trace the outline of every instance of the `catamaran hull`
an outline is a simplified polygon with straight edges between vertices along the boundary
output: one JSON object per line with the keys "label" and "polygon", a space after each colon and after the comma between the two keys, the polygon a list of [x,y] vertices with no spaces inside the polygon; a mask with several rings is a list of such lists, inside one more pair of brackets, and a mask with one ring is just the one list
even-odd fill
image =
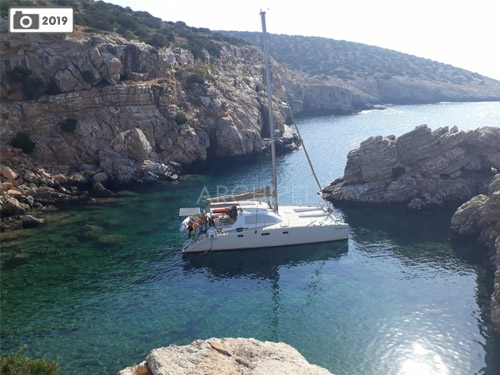
{"label": "catamaran hull", "polygon": [[273,247],[328,242],[348,239],[349,226],[346,224],[336,224],[326,230],[325,226],[316,226],[297,228],[281,228],[251,230],[246,230],[239,232],[231,232],[221,233],[187,244],[182,251],[186,253],[212,251],[221,251]]}

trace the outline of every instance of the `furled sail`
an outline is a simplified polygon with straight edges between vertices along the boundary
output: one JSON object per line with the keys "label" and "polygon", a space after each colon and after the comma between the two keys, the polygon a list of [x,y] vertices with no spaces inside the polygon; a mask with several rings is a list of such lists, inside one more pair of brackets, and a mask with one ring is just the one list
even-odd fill
{"label": "furled sail", "polygon": [[266,187],[245,192],[237,194],[223,196],[212,198],[207,199],[203,202],[207,205],[214,204],[214,203],[233,202],[243,201],[264,199],[268,198],[272,196],[271,186],[266,186]]}

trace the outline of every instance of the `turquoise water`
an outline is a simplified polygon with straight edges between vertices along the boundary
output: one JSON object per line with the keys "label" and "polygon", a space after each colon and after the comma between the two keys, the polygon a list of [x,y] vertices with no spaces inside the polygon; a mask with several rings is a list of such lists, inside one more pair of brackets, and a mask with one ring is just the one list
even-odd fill
{"label": "turquoise water", "polygon": [[[121,198],[98,205],[69,207],[48,214],[50,223],[42,228],[26,230],[15,240],[5,237],[2,244],[1,350],[4,354],[24,344],[28,355],[58,360],[62,367],[61,374],[114,373],[125,366],[142,361],[152,348],[174,344],[186,344],[198,338],[221,337],[254,337],[262,340],[283,341],[295,347],[311,362],[325,367],[336,374],[497,374],[500,370],[500,345],[495,341],[488,318],[491,277],[482,266],[473,244],[449,242],[449,222],[452,212],[409,213],[403,208],[341,208],[337,210],[351,225],[350,241],[279,249],[181,256],[180,249],[186,238],[178,233],[178,208],[192,205],[202,193],[205,184],[210,192],[265,185],[269,179],[268,160],[264,158],[236,164],[219,163],[212,176],[192,176],[167,186],[137,189],[121,193]],[[342,175],[346,153],[370,135],[400,134],[423,122],[432,127],[457,124],[461,129],[500,125],[500,103],[465,103],[391,107],[384,111],[371,111],[351,116],[308,118],[300,121],[300,128],[323,184]],[[296,152],[278,157],[281,203],[312,203],[318,200],[303,153]]]}

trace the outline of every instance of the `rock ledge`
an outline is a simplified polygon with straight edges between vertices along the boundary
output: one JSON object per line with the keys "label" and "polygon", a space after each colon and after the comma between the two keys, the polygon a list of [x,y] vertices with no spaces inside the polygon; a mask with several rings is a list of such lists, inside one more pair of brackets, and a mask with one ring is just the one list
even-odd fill
{"label": "rock ledge", "polygon": [[332,373],[318,366],[309,364],[297,350],[284,343],[263,342],[252,338],[211,338],[207,340],[197,340],[189,345],[183,346],[172,345],[152,350],[144,362],[139,365],[128,367],[119,372],[119,375],[151,374],[156,375],[228,375],[232,374],[247,375],[268,375],[272,374],[289,375],[327,375]]}

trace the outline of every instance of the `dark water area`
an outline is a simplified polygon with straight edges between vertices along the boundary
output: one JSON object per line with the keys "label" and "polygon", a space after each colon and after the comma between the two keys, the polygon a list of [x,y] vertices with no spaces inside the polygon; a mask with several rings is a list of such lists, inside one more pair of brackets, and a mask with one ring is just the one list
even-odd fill
{"label": "dark water area", "polygon": [[[41,228],[25,230],[15,238],[3,237],[1,260],[1,349],[2,355],[26,344],[26,355],[60,361],[62,375],[89,373],[115,373],[123,367],[142,361],[152,348],[174,344],[180,345],[211,337],[254,337],[261,340],[283,341],[297,348],[310,362],[324,367],[336,374],[500,374],[500,342],[494,337],[489,317],[489,297],[492,285],[492,276],[474,242],[452,241],[449,227],[452,209],[411,212],[403,207],[360,206],[335,208],[351,226],[350,240],[304,246],[183,256],[179,251],[187,239],[179,233],[178,208],[192,206],[206,194],[263,186],[270,181],[268,160],[263,156],[249,162],[217,165],[210,174],[186,176],[179,182],[163,186],[139,188],[120,192],[120,198],[101,204],[67,207],[47,214],[48,224]],[[322,183],[342,176],[346,153],[370,135],[400,134],[426,121],[433,128],[467,120],[469,125],[458,123],[460,129],[500,125],[500,103],[466,103],[422,106],[403,106],[351,116],[303,119],[299,125]],[[317,203],[313,181],[302,152],[295,152],[278,157],[278,174],[281,203]]]}

